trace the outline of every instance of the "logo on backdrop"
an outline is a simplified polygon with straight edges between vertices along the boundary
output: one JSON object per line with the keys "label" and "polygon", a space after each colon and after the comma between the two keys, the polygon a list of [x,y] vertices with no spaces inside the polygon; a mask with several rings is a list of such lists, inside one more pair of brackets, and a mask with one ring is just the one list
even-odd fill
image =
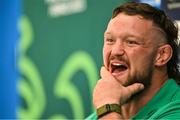
{"label": "logo on backdrop", "polygon": [[[45,110],[48,109],[47,107],[49,100],[47,94],[46,96],[45,88],[44,86],[42,77],[38,68],[32,59],[27,54],[28,49],[29,49],[33,42],[34,33],[33,30],[30,20],[25,16],[24,15],[21,19],[20,24],[20,30],[22,34],[20,42],[20,54],[21,54],[18,65],[21,76],[18,85],[18,90],[23,102],[22,101],[23,105],[18,109],[17,114],[18,119],[27,119],[25,118],[34,119],[40,119]],[[88,84],[88,88],[92,91],[92,90],[95,85],[98,78],[98,73],[96,65],[93,59],[89,54],[88,52],[82,51],[75,51],[69,56],[60,69],[58,69],[58,73],[53,84],[52,91],[55,99],[64,99],[69,102],[68,103],[73,113],[73,119],[83,119],[85,116],[85,111],[84,107],[82,94],[80,92],[77,85],[75,85],[72,81],[73,76],[79,71],[81,71],[86,75]],[[69,116],[66,115],[62,113],[56,113],[51,114],[49,119],[68,119]],[[93,111],[93,107],[91,104],[91,111]]]}
{"label": "logo on backdrop", "polygon": [[48,15],[51,17],[56,17],[69,15],[78,13],[82,12],[86,10],[87,6],[86,0],[45,0],[45,1],[48,6]]}
{"label": "logo on backdrop", "polygon": [[161,7],[161,0],[136,0],[134,1],[145,3],[151,4],[153,6],[159,8]]}
{"label": "logo on backdrop", "polygon": [[169,9],[175,9],[180,8],[180,1],[178,0],[167,0],[167,5]]}

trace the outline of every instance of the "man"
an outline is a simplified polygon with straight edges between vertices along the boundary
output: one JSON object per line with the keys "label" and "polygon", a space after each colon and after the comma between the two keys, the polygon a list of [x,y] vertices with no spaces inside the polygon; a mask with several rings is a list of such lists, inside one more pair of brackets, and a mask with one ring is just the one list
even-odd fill
{"label": "man", "polygon": [[144,3],[126,3],[116,8],[113,13],[112,18],[110,21],[104,34],[104,42],[103,53],[104,65],[101,69],[101,79],[97,83],[94,89],[93,96],[93,101],[96,111],[86,119],[158,119],[180,119],[180,90],[178,85],[179,81],[178,60],[178,29],[172,21],[166,16],[164,12]]}

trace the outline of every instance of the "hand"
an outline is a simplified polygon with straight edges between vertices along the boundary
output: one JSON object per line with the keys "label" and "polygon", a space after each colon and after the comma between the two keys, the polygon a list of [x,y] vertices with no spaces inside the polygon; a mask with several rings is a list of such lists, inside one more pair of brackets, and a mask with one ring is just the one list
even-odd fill
{"label": "hand", "polygon": [[136,83],[125,87],[126,86],[121,85],[121,83],[116,80],[108,70],[104,67],[102,67],[101,70],[101,78],[97,83],[94,89],[93,96],[93,102],[95,107],[98,108],[106,104],[116,103],[121,105],[127,101],[131,96],[140,91],[143,89],[144,89],[144,85],[140,83]]}

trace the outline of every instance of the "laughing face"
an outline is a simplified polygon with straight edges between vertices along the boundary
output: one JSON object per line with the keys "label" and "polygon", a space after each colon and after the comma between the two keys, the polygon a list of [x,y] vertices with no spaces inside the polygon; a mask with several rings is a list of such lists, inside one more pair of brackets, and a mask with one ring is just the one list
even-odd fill
{"label": "laughing face", "polygon": [[155,60],[157,53],[157,49],[158,49],[156,40],[155,36],[157,36],[157,30],[156,32],[155,27],[152,22],[152,21],[144,19],[140,16],[138,15],[130,16],[122,13],[118,14],[115,18],[111,19],[104,34],[104,41],[103,54],[104,64],[105,66],[108,70],[120,83],[126,86],[127,85],[137,82],[143,83],[146,87],[149,84],[153,75],[154,65]]}

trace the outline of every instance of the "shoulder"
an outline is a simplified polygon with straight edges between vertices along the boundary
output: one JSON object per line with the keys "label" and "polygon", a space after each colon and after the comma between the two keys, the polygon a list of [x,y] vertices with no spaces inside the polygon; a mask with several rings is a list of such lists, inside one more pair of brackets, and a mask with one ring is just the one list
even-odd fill
{"label": "shoulder", "polygon": [[149,119],[180,119],[180,100],[175,100],[177,101],[173,101],[161,108],[157,111],[156,112],[156,113],[152,115]]}
{"label": "shoulder", "polygon": [[178,84],[177,85],[174,81],[172,82],[170,83],[172,84],[168,84],[171,86],[168,86],[169,90],[168,88],[166,92],[171,91],[172,95],[170,96],[169,97],[169,102],[157,110],[150,118],[151,119],[180,119],[180,88]]}
{"label": "shoulder", "polygon": [[180,87],[178,86],[176,91],[172,99],[172,101],[180,100]]}

